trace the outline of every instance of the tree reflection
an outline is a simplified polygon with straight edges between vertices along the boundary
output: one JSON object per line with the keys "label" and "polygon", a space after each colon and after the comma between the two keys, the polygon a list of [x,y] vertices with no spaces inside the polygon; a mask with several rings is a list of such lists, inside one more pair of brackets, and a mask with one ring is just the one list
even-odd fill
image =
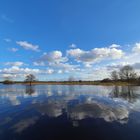
{"label": "tree reflection", "polygon": [[132,103],[134,103],[140,96],[136,91],[137,91],[136,88],[137,87],[131,86],[114,86],[113,90],[110,94],[111,97],[114,98],[122,98]]}
{"label": "tree reflection", "polygon": [[26,94],[31,95],[35,93],[35,88],[32,84],[32,86],[26,85],[25,92]]}

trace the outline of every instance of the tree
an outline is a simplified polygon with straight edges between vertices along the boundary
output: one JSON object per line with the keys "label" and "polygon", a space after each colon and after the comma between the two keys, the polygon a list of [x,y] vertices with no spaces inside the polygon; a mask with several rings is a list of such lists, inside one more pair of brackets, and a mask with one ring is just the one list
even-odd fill
{"label": "tree", "polygon": [[11,75],[6,75],[4,78],[3,84],[13,84],[12,77]]}
{"label": "tree", "polygon": [[111,79],[115,81],[117,81],[119,79],[118,72],[116,71],[112,71],[111,74]]}
{"label": "tree", "polygon": [[28,74],[26,77],[25,81],[30,83],[30,87],[32,83],[34,81],[36,81],[36,77],[32,74]]}
{"label": "tree", "polygon": [[121,80],[125,80],[129,82],[131,80],[132,80],[136,79],[137,75],[134,70],[133,67],[132,67],[128,65],[125,66],[120,69],[119,75]]}
{"label": "tree", "polygon": [[102,82],[110,82],[112,80],[108,78],[106,78],[101,81]]}
{"label": "tree", "polygon": [[13,84],[13,81],[11,80],[5,80],[4,79],[3,84]]}

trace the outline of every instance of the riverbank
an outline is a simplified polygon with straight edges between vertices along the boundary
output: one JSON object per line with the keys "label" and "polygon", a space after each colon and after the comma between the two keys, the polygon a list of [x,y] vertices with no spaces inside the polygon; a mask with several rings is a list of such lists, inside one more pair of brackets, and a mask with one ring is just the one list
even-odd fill
{"label": "riverbank", "polygon": [[[112,85],[121,86],[139,86],[140,84],[137,82],[120,82],[122,81],[112,82],[113,81],[109,82],[95,81],[36,81],[31,83],[33,85],[45,85],[43,84],[50,85],[94,85],[109,86],[114,86]],[[29,83],[27,82],[19,82],[16,81],[11,84],[22,84],[28,85]],[[10,84],[12,83],[8,83]]]}

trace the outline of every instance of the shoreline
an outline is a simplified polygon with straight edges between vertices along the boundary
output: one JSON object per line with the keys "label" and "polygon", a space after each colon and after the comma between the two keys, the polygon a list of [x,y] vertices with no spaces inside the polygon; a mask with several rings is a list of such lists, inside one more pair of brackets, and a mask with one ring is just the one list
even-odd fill
{"label": "shoreline", "polygon": [[[54,81],[44,81],[46,82],[42,81],[38,81],[36,82],[32,82],[31,85],[92,85],[107,86],[140,86],[140,84],[137,82],[130,82],[132,83],[124,82],[102,82],[98,81],[100,82],[92,81],[81,81],[83,82],[75,81],[70,82],[68,81],[63,81],[65,82],[60,81],[56,82],[57,81],[52,82]],[[15,81],[17,82],[9,83],[8,83],[4,85],[13,84],[20,84],[27,85],[30,83],[28,82],[19,82]],[[0,83],[4,84],[5,83],[1,82]]]}

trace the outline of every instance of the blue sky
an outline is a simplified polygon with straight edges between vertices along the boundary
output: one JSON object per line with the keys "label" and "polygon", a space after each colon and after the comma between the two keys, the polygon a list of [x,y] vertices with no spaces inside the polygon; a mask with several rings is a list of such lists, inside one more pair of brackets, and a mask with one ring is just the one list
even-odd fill
{"label": "blue sky", "polygon": [[105,78],[109,76],[109,72],[122,66],[122,65],[129,64],[134,66],[139,71],[140,37],[140,7],[139,9],[140,1],[138,0],[129,1],[127,0],[119,0],[115,1],[109,0],[103,1],[105,0],[34,0],[1,0],[0,3],[0,80],[11,76],[15,80],[23,80],[27,73],[31,73],[35,74],[39,80],[65,80],[72,76],[77,79],[92,80]]}

